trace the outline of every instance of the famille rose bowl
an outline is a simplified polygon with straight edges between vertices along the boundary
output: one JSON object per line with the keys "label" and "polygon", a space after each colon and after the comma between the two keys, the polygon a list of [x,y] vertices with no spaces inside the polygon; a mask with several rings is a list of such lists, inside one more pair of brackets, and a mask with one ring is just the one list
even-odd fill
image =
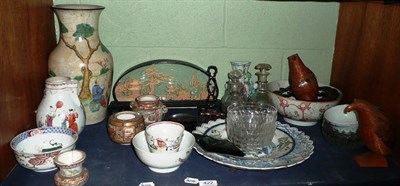
{"label": "famille rose bowl", "polygon": [[272,103],[278,110],[278,111],[283,117],[285,121],[291,124],[299,126],[311,126],[315,125],[318,121],[322,119],[324,112],[331,107],[336,106],[340,101],[342,97],[341,91],[332,86],[326,85],[319,83],[319,87],[325,87],[330,89],[334,91],[337,95],[334,100],[324,101],[318,101],[312,102],[308,101],[296,100],[293,96],[289,97],[285,97],[274,92],[283,89],[287,89],[289,86],[289,82],[286,80],[279,80],[268,83],[267,87],[268,89],[268,93],[271,99]]}
{"label": "famille rose bowl", "polygon": [[170,121],[159,121],[161,122],[156,122],[149,125],[145,128],[145,135],[149,150],[153,153],[166,153],[177,152],[179,149],[182,138],[184,134],[184,126],[181,124],[176,122]]}
{"label": "famille rose bowl", "polygon": [[151,153],[147,144],[145,134],[145,130],[136,134],[132,141],[132,144],[134,147],[135,152],[138,158],[154,172],[159,173],[167,173],[172,172],[178,169],[189,157],[195,143],[195,137],[189,132],[185,131],[178,151],[177,152],[163,153]]}
{"label": "famille rose bowl", "polygon": [[70,128],[56,127],[46,127],[44,128],[37,128],[26,131],[21,133],[14,137],[10,143],[10,145],[13,150],[15,154],[16,159],[20,165],[28,169],[38,172],[46,172],[51,171],[57,169],[54,163],[54,157],[62,152],[76,148],[74,147],[78,138],[78,133]]}

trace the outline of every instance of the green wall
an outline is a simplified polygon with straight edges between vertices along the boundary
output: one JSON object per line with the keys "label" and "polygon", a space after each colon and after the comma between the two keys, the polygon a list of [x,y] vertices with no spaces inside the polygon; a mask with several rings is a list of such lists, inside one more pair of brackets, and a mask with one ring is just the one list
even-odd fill
{"label": "green wall", "polygon": [[339,3],[335,2],[283,1],[218,0],[54,0],[54,4],[98,4],[106,7],[100,17],[100,36],[102,41],[113,54],[114,62],[114,83],[121,74],[130,67],[143,62],[156,59],[176,59],[191,62],[205,69],[210,65],[216,65],[219,70],[217,77],[221,98],[227,77],[227,73],[231,70],[230,61],[252,61],[251,70],[255,82],[254,66],[259,63],[268,63],[272,65],[269,81],[288,78],[288,70],[287,57],[297,52],[305,63],[316,75],[319,81],[325,84],[329,84],[334,49]]}

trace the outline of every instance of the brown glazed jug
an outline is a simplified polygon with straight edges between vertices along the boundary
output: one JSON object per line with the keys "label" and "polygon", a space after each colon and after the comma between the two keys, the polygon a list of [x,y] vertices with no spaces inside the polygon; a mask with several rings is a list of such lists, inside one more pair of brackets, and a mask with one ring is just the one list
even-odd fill
{"label": "brown glazed jug", "polygon": [[310,69],[306,67],[301,59],[298,54],[295,54],[288,57],[289,69],[289,82],[290,88],[294,96],[297,100],[308,101],[316,101],[318,98],[318,82],[314,74]]}

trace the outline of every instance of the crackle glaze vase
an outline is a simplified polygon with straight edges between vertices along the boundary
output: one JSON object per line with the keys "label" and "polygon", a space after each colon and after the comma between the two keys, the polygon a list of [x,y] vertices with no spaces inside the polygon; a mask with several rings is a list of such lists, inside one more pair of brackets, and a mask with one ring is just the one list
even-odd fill
{"label": "crackle glaze vase", "polygon": [[78,81],[78,95],[81,102],[84,107],[86,115],[86,125],[98,123],[105,119],[109,97],[110,97],[113,71],[113,59],[109,50],[104,46],[99,37],[98,23],[101,11],[106,7],[95,5],[71,5],[66,4],[62,5],[55,5],[52,7],[58,19],[60,35],[58,46],[50,53],[48,64],[50,76],[66,76]]}

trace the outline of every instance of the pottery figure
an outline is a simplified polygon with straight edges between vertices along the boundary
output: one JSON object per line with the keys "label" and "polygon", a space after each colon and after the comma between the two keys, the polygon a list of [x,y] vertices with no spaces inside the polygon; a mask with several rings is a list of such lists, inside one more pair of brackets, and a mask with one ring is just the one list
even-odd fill
{"label": "pottery figure", "polygon": [[345,114],[352,111],[356,112],[359,124],[358,132],[362,142],[371,152],[365,154],[354,156],[353,158],[360,166],[365,167],[387,167],[388,163],[385,156],[389,155],[392,151],[394,147],[395,140],[393,130],[391,123],[385,114],[376,106],[369,102],[365,100],[359,99],[354,99],[344,110]]}
{"label": "pottery figure", "polygon": [[308,101],[314,101],[318,99],[318,82],[313,72],[307,67],[305,65],[297,53],[293,55],[288,57],[289,65],[289,84],[292,91],[294,95],[297,100]]}

